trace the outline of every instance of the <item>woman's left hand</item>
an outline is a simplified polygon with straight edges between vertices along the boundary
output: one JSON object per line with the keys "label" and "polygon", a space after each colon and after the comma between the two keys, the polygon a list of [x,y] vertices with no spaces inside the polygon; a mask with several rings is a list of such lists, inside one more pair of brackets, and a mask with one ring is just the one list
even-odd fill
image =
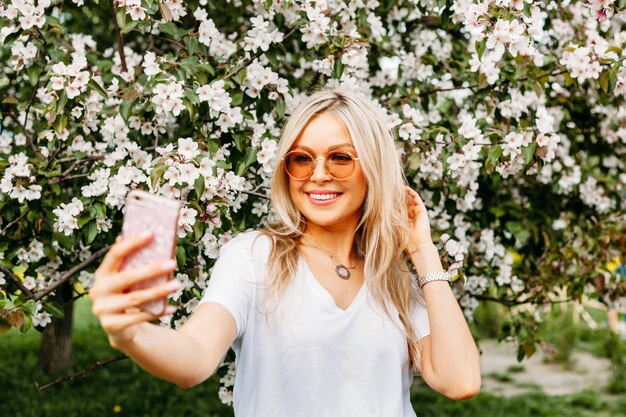
{"label": "woman's left hand", "polygon": [[422,200],[417,192],[407,186],[405,188],[407,195],[407,202],[408,214],[410,225],[410,243],[406,250],[409,254],[419,248],[432,243],[431,232],[427,210]]}

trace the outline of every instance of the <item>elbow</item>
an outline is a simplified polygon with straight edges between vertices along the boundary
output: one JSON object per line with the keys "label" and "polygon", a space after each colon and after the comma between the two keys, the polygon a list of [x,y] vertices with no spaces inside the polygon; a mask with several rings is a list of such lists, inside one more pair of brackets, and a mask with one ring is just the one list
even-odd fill
{"label": "elbow", "polygon": [[179,388],[186,389],[190,389],[200,384],[213,375],[217,370],[217,368],[213,368],[213,371],[209,373],[205,372],[187,376],[183,379],[179,379],[174,381]]}
{"label": "elbow", "polygon": [[481,386],[481,379],[479,374],[478,377],[472,379],[463,384],[458,385],[444,394],[447,397],[454,400],[464,400],[469,399],[475,397],[479,393]]}

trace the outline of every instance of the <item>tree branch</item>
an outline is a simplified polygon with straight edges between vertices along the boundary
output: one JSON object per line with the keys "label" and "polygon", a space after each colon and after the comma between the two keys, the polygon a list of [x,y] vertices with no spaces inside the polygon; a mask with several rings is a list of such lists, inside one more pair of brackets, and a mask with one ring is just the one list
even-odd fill
{"label": "tree branch", "polygon": [[88,366],[82,370],[73,374],[59,378],[51,382],[41,386],[36,381],[35,386],[39,391],[43,391],[53,386],[66,381],[84,377],[98,368],[109,364],[118,361],[123,360],[129,357],[123,354],[105,359],[94,363]]}
{"label": "tree branch", "polygon": [[29,298],[34,299],[34,296],[32,292],[23,285],[21,281],[17,276],[13,274],[13,272],[4,266],[0,264],[0,271],[4,273],[22,292],[24,294]]}
{"label": "tree branch", "polygon": [[29,209],[28,208],[25,212],[20,215],[20,216],[9,223],[1,230],[0,231],[0,236],[2,236],[5,232],[8,229],[13,225],[23,218],[29,211]]}
{"label": "tree branch", "polygon": [[113,21],[117,40],[118,48],[122,69],[123,72],[127,72],[127,68],[124,51],[124,45],[117,19],[116,7],[113,0],[109,0],[109,1],[113,15]]}
{"label": "tree branch", "polygon": [[72,276],[81,271],[91,264],[95,260],[107,253],[111,246],[107,246],[99,250],[94,253],[88,258],[82,262],[76,265],[69,270],[62,274],[58,281],[41,290],[34,294],[34,296],[28,297],[38,301],[44,297],[55,290],[65,282],[69,280]]}
{"label": "tree branch", "polygon": [[241,191],[241,193],[242,193],[258,197],[263,198],[268,200],[272,199],[269,196],[251,191]]}

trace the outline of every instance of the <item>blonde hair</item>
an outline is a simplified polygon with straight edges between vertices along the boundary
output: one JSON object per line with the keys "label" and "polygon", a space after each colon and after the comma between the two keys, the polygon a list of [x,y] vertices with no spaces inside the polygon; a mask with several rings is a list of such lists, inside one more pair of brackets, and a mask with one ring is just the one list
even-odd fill
{"label": "blonde hair", "polygon": [[[321,113],[328,112],[335,116],[345,124],[357,153],[367,184],[367,191],[355,237],[357,253],[365,259],[365,280],[372,295],[388,318],[404,332],[407,338],[409,355],[409,365],[415,370],[421,371],[421,346],[411,321],[411,308],[416,300],[423,303],[423,298],[408,270],[404,249],[409,242],[408,220],[405,185],[406,180],[392,134],[386,127],[385,116],[371,101],[353,91],[342,89],[317,91],[297,105],[284,128],[277,150],[279,159],[288,152],[310,120]],[[268,287],[271,299],[278,300],[291,278],[295,275],[299,259],[299,239],[305,230],[306,220],[292,202],[288,182],[288,177],[279,164],[273,174],[271,188],[272,205],[279,221],[261,231],[272,238],[273,244],[268,263],[269,282]],[[395,306],[403,329],[391,315],[387,303],[388,299]]]}

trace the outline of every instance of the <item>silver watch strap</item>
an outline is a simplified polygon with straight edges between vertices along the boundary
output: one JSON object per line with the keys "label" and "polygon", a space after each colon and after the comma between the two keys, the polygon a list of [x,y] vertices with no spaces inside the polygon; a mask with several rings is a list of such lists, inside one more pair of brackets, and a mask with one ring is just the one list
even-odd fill
{"label": "silver watch strap", "polygon": [[449,284],[451,284],[451,275],[448,271],[438,272],[430,273],[418,278],[418,285],[421,290],[424,285],[430,282],[435,281],[448,281]]}

